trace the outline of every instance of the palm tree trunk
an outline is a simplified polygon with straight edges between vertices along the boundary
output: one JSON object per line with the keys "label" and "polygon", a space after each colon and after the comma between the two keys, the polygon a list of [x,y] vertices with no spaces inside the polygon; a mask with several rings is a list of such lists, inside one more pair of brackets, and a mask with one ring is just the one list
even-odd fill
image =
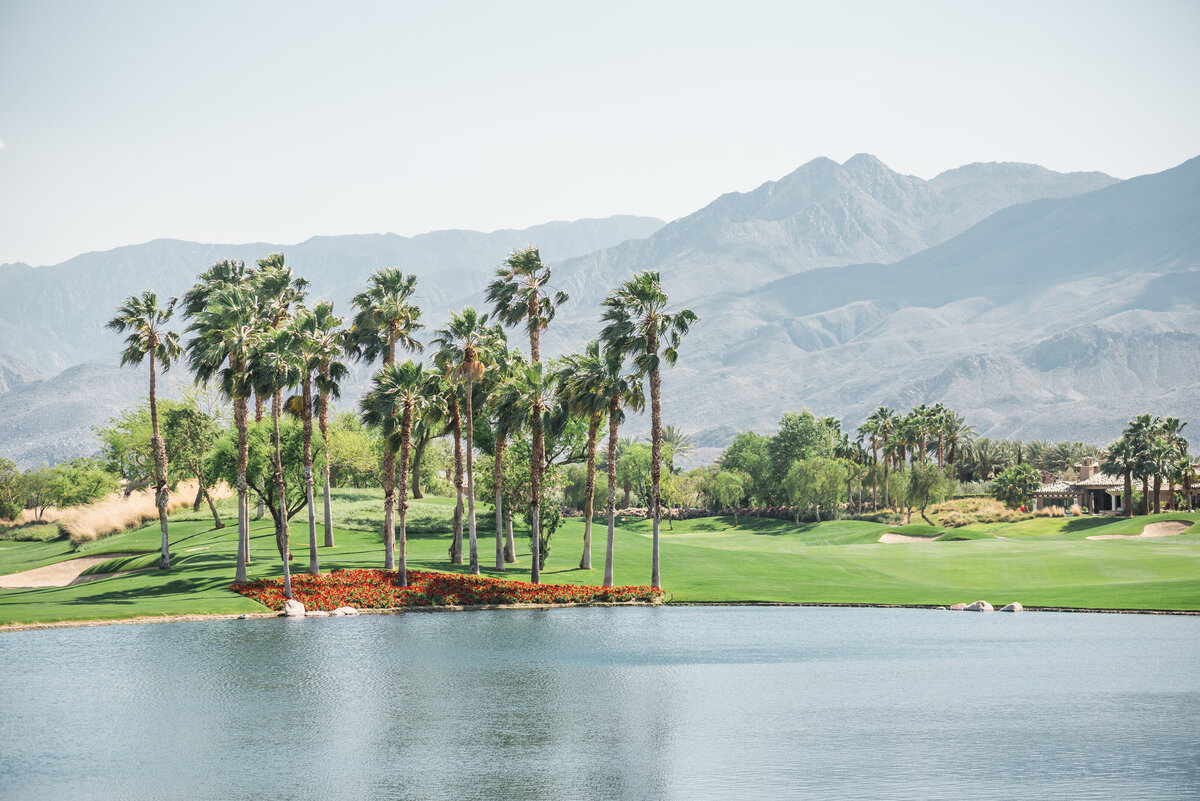
{"label": "palm tree trunk", "polygon": [[235,424],[238,442],[237,471],[238,515],[238,548],[235,581],[242,584],[247,581],[248,543],[248,489],[246,475],[247,471],[248,451],[247,401],[245,397],[235,397],[233,402]]}
{"label": "palm tree trunk", "polygon": [[330,466],[328,420],[328,391],[321,391],[319,398],[319,411],[318,422],[324,446],[323,467],[323,473],[324,483],[323,492],[324,546],[328,548],[335,547],[332,523],[330,480]]}
{"label": "palm tree trunk", "polygon": [[1143,515],[1149,515],[1150,511],[1150,498],[1149,475],[1142,476],[1143,492]]}
{"label": "palm tree trunk", "polygon": [[619,399],[615,397],[610,401],[609,412],[609,429],[607,459],[608,485],[607,514],[608,518],[605,569],[603,587],[613,587],[613,571],[615,520],[616,475],[616,453],[618,441],[618,424]]}
{"label": "palm tree trunk", "polygon": [[168,500],[167,479],[167,462],[164,443],[160,434],[157,410],[155,364],[155,358],[152,351],[149,357],[150,380],[149,387],[149,399],[152,427],[152,445],[154,453],[156,472],[156,487],[155,500],[158,511],[161,534],[161,551],[159,569],[170,569],[167,509]]}
{"label": "palm tree trunk", "polygon": [[889,469],[888,458],[885,452],[883,464],[884,501],[885,503],[885,507],[890,508],[889,475]]}
{"label": "palm tree trunk", "polygon": [[877,487],[877,474],[878,458],[877,447],[873,438],[872,441],[872,496],[873,510],[878,510]]}
{"label": "palm tree trunk", "polygon": [[284,571],[285,597],[289,599],[293,598],[289,560],[290,556],[289,527],[281,449],[279,418],[281,411],[281,397],[276,393],[272,409],[275,453],[275,478],[278,495],[278,516],[279,544]]}
{"label": "palm tree trunk", "polygon": [[395,455],[385,444],[385,452],[383,482],[384,496],[384,523],[383,538],[385,550],[385,559],[384,570],[395,570],[395,557],[394,553],[395,543],[396,464]]}
{"label": "palm tree trunk", "polygon": [[493,474],[496,550],[496,570],[503,572],[505,568],[506,555],[504,545],[502,494],[503,475],[502,462],[503,453],[506,446],[506,438],[502,436],[497,439],[494,450]]}
{"label": "palm tree trunk", "polygon": [[505,539],[505,561],[508,563],[515,563],[515,542],[513,530],[513,516],[511,510],[508,510],[505,515],[505,526],[506,530]]}
{"label": "palm tree trunk", "polygon": [[453,564],[463,564],[462,536],[463,532],[463,461],[461,421],[457,399],[451,400],[450,409],[454,446],[454,459],[453,474],[456,497],[456,503],[453,515],[453,534],[451,560]]}
{"label": "palm tree trunk", "polygon": [[1132,483],[1131,470],[1127,468],[1124,472],[1124,494],[1123,501],[1125,516],[1131,518],[1133,517],[1132,498]]}
{"label": "palm tree trunk", "polygon": [[308,520],[310,557],[309,575],[320,576],[314,495],[314,465],[312,451],[312,411],[311,374],[306,372],[303,378],[302,395],[303,449],[303,460]]}
{"label": "palm tree trunk", "polygon": [[[408,501],[407,492],[401,492],[399,502],[399,559],[398,578],[399,586],[408,587],[407,574],[406,543],[406,517]],[[412,409],[411,405],[406,404],[403,412],[401,430],[400,457],[400,481],[402,487],[407,480],[409,469],[410,444],[412,423]]]}
{"label": "palm tree trunk", "polygon": [[421,499],[424,497],[421,487],[421,466],[424,453],[430,439],[429,435],[425,435],[418,438],[416,445],[412,449],[412,457],[411,461],[409,482],[413,499]]}
{"label": "palm tree trunk", "polygon": [[531,572],[531,583],[536,584],[540,583],[540,563],[541,559],[540,526],[540,495],[542,472],[544,464],[544,435],[541,416],[541,409],[535,406],[532,416],[532,450],[530,463],[531,485],[531,541],[532,545]]}
{"label": "palm tree trunk", "polygon": [[592,527],[594,509],[595,471],[597,436],[602,416],[593,414],[589,419],[589,427],[587,445],[587,458],[584,512],[584,540],[583,551],[579,565],[580,569],[588,570],[592,569],[591,559]]}
{"label": "palm tree trunk", "polygon": [[[652,455],[651,470],[652,488],[651,492],[652,536],[652,564],[651,587],[661,589],[660,558],[661,488],[661,389],[660,372],[656,366],[650,373]],[[652,354],[657,353],[657,335],[652,327],[647,342],[647,352]]]}
{"label": "palm tree trunk", "polygon": [[1162,480],[1161,475],[1156,473],[1153,482],[1153,506],[1155,515],[1161,513],[1160,500]]}
{"label": "palm tree trunk", "polygon": [[477,526],[475,508],[473,473],[473,383],[468,376],[466,383],[466,406],[467,424],[466,441],[466,474],[468,518],[469,573],[477,575],[480,573],[480,569],[477,546]]}

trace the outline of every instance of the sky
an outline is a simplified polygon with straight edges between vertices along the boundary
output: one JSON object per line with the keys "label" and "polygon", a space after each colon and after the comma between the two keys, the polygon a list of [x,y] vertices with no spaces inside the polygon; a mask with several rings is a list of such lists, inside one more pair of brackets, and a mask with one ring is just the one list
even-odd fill
{"label": "sky", "polygon": [[728,191],[747,191],[821,155],[843,161],[858,152],[872,153],[899,172],[925,177],[976,161],[1026,161],[1063,171],[1098,170],[1123,178],[1168,169],[1200,153],[1200,2],[752,2],[338,2],[55,2],[0,0],[0,263],[54,264],[81,253],[167,237],[217,243],[296,243],[315,235],[385,232],[411,235],[444,228],[491,230],[620,213],[680,218]]}

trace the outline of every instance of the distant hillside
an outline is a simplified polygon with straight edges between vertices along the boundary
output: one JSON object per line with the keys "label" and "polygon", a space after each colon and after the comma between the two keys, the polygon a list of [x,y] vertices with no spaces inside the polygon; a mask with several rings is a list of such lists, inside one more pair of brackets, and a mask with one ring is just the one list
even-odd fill
{"label": "distant hillside", "polygon": [[[536,242],[555,265],[555,284],[571,293],[543,345],[548,356],[579,348],[596,335],[599,301],[618,282],[641,269],[659,269],[673,302],[693,307],[703,319],[684,343],[678,366],[664,373],[665,422],[683,427],[704,446],[719,448],[739,429],[770,430],[784,410],[806,406],[855,424],[880,403],[904,409],[921,402],[945,401],[965,413],[982,435],[1069,438],[1106,443],[1134,412],[1172,413],[1200,421],[1200,158],[1159,174],[1119,182],[1096,172],[1063,175],[1030,164],[976,164],[943,173],[931,181],[898,175],[869,155],[838,164],[822,158],[752,192],[722,196],[702,210],[643,235],[568,257],[533,230],[492,235],[449,232],[406,240],[403,259],[389,237],[316,239],[285,251],[291,264],[314,279],[318,293],[346,299],[379,263],[396,263],[419,273],[427,324],[435,328],[458,305],[483,305],[482,288],[505,252],[526,242]],[[96,333],[117,298],[152,283],[165,259],[185,284],[226,249],[191,244],[185,254],[166,258],[185,243],[159,243],[79,258],[107,266],[107,282],[123,275],[120,265],[140,265],[109,301],[90,300],[101,292],[99,283],[80,286],[30,283],[20,313],[32,321],[34,304],[50,310],[38,332],[48,343],[40,352],[33,338],[10,352],[48,373],[59,363],[102,350],[104,359],[115,361],[115,343],[105,343]],[[102,420],[110,413],[103,405],[75,407],[74,417],[42,424],[33,405],[25,408],[22,431],[53,431],[53,438],[74,422],[77,442],[86,442],[86,424]],[[10,303],[5,288],[48,269],[0,268],[0,304]],[[46,380],[30,395],[46,394],[61,380],[87,394],[83,374]],[[350,383],[346,405],[362,390],[367,370]],[[93,315],[93,321],[64,326],[60,336],[53,322]],[[245,245],[249,260],[278,247]],[[18,343],[18,331],[0,329],[0,343]],[[0,421],[0,456],[11,431]],[[631,420],[630,434],[648,427],[641,418]],[[141,397],[140,378],[128,400]]]}

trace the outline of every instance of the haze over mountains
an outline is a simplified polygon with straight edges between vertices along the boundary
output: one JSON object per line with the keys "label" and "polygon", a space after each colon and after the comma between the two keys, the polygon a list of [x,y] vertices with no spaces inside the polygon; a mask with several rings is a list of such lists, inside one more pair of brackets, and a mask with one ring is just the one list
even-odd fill
{"label": "haze over mountains", "polygon": [[900,407],[941,400],[963,411],[983,435],[1110,440],[1130,414],[1142,411],[1200,417],[1200,158],[1160,174],[1121,182],[1099,173],[1059,174],[1031,164],[972,164],[926,180],[897,174],[871,156],[858,155],[842,165],[821,158],[751,192],[724,195],[696,213],[667,224],[642,218],[612,218],[493,233],[439,232],[409,239],[389,235],[317,238],[292,247],[264,244],[217,246],[163,240],[80,257],[53,267],[0,266],[0,400],[9,410],[0,421],[0,454],[26,464],[90,451],[88,428],[145,394],[141,372],[89,365],[38,383],[36,379],[87,360],[116,364],[117,338],[100,330],[120,298],[149,287],[164,295],[182,293],[196,274],[221,257],[253,259],[281,249],[298,272],[314,280],[313,297],[331,297],[342,307],[375,267],[395,264],[418,274],[427,327],[438,328],[447,311],[469,303],[483,308],[482,288],[509,250],[534,241],[555,267],[555,283],[571,294],[545,340],[550,355],[578,348],[597,333],[598,302],[617,282],[642,269],[658,269],[673,301],[693,307],[702,317],[664,381],[666,422],[681,426],[707,445],[720,446],[738,429],[769,430],[784,410],[806,406],[854,424],[879,403]]}

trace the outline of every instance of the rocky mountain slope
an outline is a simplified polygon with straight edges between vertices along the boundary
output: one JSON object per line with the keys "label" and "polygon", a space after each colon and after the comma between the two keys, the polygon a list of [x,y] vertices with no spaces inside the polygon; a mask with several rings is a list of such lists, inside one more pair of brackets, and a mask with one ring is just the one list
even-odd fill
{"label": "rocky mountain slope", "polygon": [[[696,309],[703,321],[686,340],[679,365],[664,374],[665,419],[717,447],[740,428],[770,429],[783,411],[805,405],[855,424],[880,402],[900,408],[941,400],[963,410],[982,435],[1109,440],[1130,415],[1145,410],[1200,420],[1200,158],[1157,175],[1120,182],[1098,173],[1058,174],[1033,165],[974,164],[925,180],[896,174],[870,156],[858,156],[841,165],[822,158],[749,193],[724,195],[696,213],[638,237],[568,257],[538,231],[515,232],[500,242],[467,232],[449,232],[465,255],[435,257],[409,243],[401,256],[387,237],[317,239],[286,250],[289,262],[314,280],[316,294],[347,299],[375,265],[397,262],[418,273],[429,327],[464,302],[483,307],[482,288],[507,250],[533,240],[555,264],[555,283],[573,296],[550,328],[545,347],[549,355],[577,348],[598,331],[598,301],[619,281],[641,269],[659,269],[672,300]],[[32,297],[40,298],[55,319],[95,317],[78,327],[92,337],[118,299],[170,273],[185,287],[195,273],[223,255],[257,258],[276,246],[242,245],[243,251],[209,245],[151,244],[81,258],[106,267],[104,283],[73,288],[65,269],[66,287],[49,287],[32,279],[44,269],[0,268],[0,353],[8,352],[47,372],[81,357],[114,359],[115,345],[45,330],[48,346],[13,347],[7,288],[25,280],[24,315]],[[30,393],[86,394],[85,375],[61,374]],[[39,411],[28,405],[22,426],[37,441]],[[0,456],[16,453],[7,424],[0,420]],[[102,289],[113,296],[93,303],[84,302]]]}

